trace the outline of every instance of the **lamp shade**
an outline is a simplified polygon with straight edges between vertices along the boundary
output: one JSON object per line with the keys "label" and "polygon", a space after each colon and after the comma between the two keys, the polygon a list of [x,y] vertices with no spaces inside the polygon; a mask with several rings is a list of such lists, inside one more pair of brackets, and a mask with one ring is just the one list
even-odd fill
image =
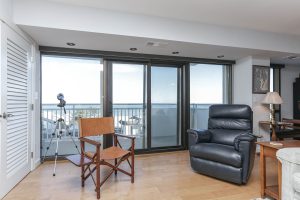
{"label": "lamp shade", "polygon": [[268,92],[262,102],[264,104],[282,104],[283,102],[282,98],[280,96],[277,92]]}

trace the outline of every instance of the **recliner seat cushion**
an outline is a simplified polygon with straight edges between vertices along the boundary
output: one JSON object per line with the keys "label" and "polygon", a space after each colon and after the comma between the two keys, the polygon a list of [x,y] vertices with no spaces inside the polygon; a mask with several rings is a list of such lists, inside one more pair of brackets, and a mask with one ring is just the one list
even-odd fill
{"label": "recliner seat cushion", "polygon": [[224,145],[220,144],[212,143],[199,143],[190,147],[190,155],[193,157],[204,159],[221,163],[236,167],[238,168],[242,166],[242,157],[240,153],[235,150],[233,146]]}

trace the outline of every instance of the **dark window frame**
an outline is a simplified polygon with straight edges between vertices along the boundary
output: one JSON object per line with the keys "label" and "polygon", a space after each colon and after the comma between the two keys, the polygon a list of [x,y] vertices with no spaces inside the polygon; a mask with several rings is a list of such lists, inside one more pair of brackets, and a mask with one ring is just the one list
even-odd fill
{"label": "dark window frame", "polygon": [[[147,107],[151,106],[151,90],[148,88],[151,87],[151,66],[156,65],[164,65],[179,66],[181,75],[180,81],[181,105],[180,103],[181,111],[180,117],[181,121],[181,146],[174,146],[150,148],[152,143],[147,149],[135,150],[139,154],[157,152],[162,152],[188,149],[188,140],[186,131],[190,126],[190,63],[227,65],[229,72],[228,71],[229,80],[228,91],[229,103],[231,103],[232,95],[232,66],[236,62],[232,60],[226,60],[199,58],[184,57],[143,54],[132,53],[114,52],[107,51],[87,50],[41,46],[39,47],[40,53],[40,60],[42,60],[42,56],[47,55],[53,55],[71,57],[78,57],[99,58],[103,60],[104,80],[103,97],[104,95],[103,104],[103,116],[108,116],[112,115],[112,102],[109,100],[112,99],[112,67],[110,66],[112,62],[143,64],[146,64],[146,73],[149,74],[146,83],[146,105]],[[103,141],[103,148],[108,147],[112,144],[112,138],[106,137]],[[147,125],[147,141],[151,141],[151,134],[151,126]],[[151,115],[151,109],[148,109],[147,114],[147,123],[150,119]],[[42,79],[39,86],[42,87]],[[40,107],[42,107],[42,103],[41,101]],[[42,90],[40,96],[41,98]]]}

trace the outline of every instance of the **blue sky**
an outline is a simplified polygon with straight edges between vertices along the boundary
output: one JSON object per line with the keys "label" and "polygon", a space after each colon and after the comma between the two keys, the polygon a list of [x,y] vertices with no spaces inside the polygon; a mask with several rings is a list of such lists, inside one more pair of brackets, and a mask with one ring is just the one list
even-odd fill
{"label": "blue sky", "polygon": [[222,103],[223,101],[223,88],[222,90],[223,84],[223,66],[221,65],[196,64],[192,65],[191,64],[190,73],[190,102],[193,103],[200,103],[207,104],[218,103]]}
{"label": "blue sky", "polygon": [[[67,103],[100,103],[100,93],[101,87],[100,82],[100,73],[103,72],[103,66],[100,59],[81,59],[58,57],[43,56],[42,59],[43,66],[42,71],[42,103],[59,103],[55,96],[59,93],[64,93]],[[201,103],[205,104],[216,103],[222,103],[222,81],[223,73],[222,66],[218,65],[195,64],[191,66],[190,82],[191,81],[190,89],[191,97],[191,103]],[[119,64],[115,63],[113,66],[113,103],[143,103],[143,77],[144,69],[143,65],[137,64]],[[177,68],[154,67],[152,69],[151,85],[152,99],[152,103],[176,103],[177,99]]]}
{"label": "blue sky", "polygon": [[59,103],[56,97],[58,93],[63,93],[68,104],[69,103],[100,103],[100,72],[103,71],[103,65],[101,64],[101,60],[91,59],[76,59],[60,57],[54,57],[42,56],[42,103]]}

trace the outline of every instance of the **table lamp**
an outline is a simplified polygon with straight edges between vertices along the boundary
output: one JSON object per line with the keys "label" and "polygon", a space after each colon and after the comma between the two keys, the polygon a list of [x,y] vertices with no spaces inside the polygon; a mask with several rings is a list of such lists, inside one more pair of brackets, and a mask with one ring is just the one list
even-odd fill
{"label": "table lamp", "polygon": [[283,101],[279,94],[277,93],[279,92],[268,92],[262,102],[264,104],[270,104],[271,109],[270,107],[271,114],[270,112],[271,118],[271,123],[274,124],[275,124],[275,115],[274,104],[282,104],[283,102]]}

